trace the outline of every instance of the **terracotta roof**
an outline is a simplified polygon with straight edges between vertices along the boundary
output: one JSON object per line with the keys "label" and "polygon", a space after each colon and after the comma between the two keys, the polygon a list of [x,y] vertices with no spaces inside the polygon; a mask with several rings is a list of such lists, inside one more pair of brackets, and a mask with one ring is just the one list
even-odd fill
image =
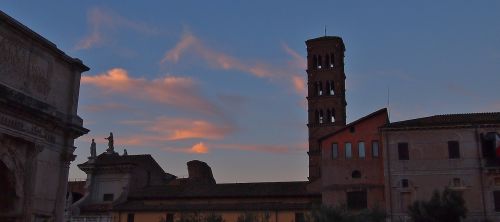
{"label": "terracotta roof", "polygon": [[172,204],[146,204],[142,201],[129,201],[122,204],[117,205],[113,207],[113,211],[192,211],[232,211],[230,210],[239,211],[251,211],[274,210],[305,210],[313,208],[313,204],[309,203],[293,203],[271,202],[263,202],[241,203],[223,203],[201,204],[178,203]]}
{"label": "terracotta roof", "polygon": [[[387,108],[383,108],[379,110],[378,110],[359,119],[354,121],[339,129],[320,138],[319,137],[319,141],[321,141],[327,138],[339,133],[343,131],[351,128],[351,127],[356,125],[364,121],[377,116],[379,115],[383,115],[388,116],[387,112]],[[387,116],[387,118],[387,122],[389,121]]]}
{"label": "terracotta roof", "polygon": [[476,125],[489,125],[491,124],[496,125],[500,124],[500,112],[495,112],[491,113],[477,113],[457,114],[453,114],[437,115],[426,117],[408,120],[391,123],[382,128],[387,130],[405,128],[411,128],[434,127],[444,127],[463,126],[468,127]]}
{"label": "terracotta roof", "polygon": [[304,181],[298,182],[273,182],[251,183],[237,183],[217,184],[201,186],[193,184],[170,185],[162,186],[154,186],[129,194],[129,200],[145,199],[188,199],[211,198],[244,198],[267,197],[290,197],[319,196],[319,193],[311,193],[306,190],[308,182]]}

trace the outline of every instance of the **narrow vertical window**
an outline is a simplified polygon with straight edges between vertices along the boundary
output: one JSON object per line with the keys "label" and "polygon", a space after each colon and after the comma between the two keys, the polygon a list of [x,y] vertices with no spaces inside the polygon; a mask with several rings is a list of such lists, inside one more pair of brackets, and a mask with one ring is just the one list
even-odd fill
{"label": "narrow vertical window", "polygon": [[457,141],[448,141],[448,147],[449,159],[459,159],[460,157],[459,142]]}
{"label": "narrow vertical window", "polygon": [[332,109],[331,116],[331,122],[334,123],[335,121],[335,109]]}
{"label": "narrow vertical window", "polygon": [[345,143],[345,158],[347,159],[351,159],[352,157],[352,150],[351,143]]}
{"label": "narrow vertical window", "polygon": [[399,160],[409,160],[409,156],[408,143],[398,143],[398,154]]}
{"label": "narrow vertical window", "polygon": [[320,80],[318,83],[318,94],[320,97],[323,93],[322,83]]}
{"label": "narrow vertical window", "polygon": [[332,146],[332,159],[337,159],[338,157],[338,145],[337,143],[333,143]]}
{"label": "narrow vertical window", "polygon": [[333,68],[335,63],[335,57],[333,53],[331,53],[330,58],[330,67]]}
{"label": "narrow vertical window", "polygon": [[324,123],[324,121],[323,110],[320,110],[319,113],[319,122],[320,124]]}
{"label": "narrow vertical window", "polygon": [[372,155],[374,158],[378,158],[379,156],[379,142],[377,141],[372,141]]}
{"label": "narrow vertical window", "polygon": [[330,59],[328,53],[325,57],[325,68],[331,67],[330,66]]}
{"label": "narrow vertical window", "polygon": [[317,65],[318,69],[321,69],[322,67],[322,61],[323,63],[322,58],[320,54],[318,57],[318,67]]}
{"label": "narrow vertical window", "polygon": [[360,159],[364,159],[366,157],[365,148],[365,143],[361,141],[358,144],[358,154]]}
{"label": "narrow vertical window", "polygon": [[329,91],[330,95],[334,95],[335,94],[334,91],[334,81],[332,80],[333,81],[329,81]]}

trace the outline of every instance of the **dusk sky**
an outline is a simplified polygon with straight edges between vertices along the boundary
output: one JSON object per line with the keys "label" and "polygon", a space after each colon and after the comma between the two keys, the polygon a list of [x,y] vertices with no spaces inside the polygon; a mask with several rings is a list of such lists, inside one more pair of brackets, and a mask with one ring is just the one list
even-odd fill
{"label": "dusk sky", "polygon": [[124,148],[131,154],[151,154],[165,171],[181,177],[187,177],[186,161],[197,159],[210,164],[217,182],[245,182],[307,180],[308,172],[307,156],[305,43],[307,39],[323,36],[325,27],[327,34],[342,37],[346,47],[345,58],[347,118],[350,122],[387,105],[389,88],[390,121],[396,121],[438,114],[500,111],[500,1],[263,1],[234,1],[2,1],[0,9],[54,43],[70,56],[79,58],[92,69],[82,75],[78,113],[91,133],[76,139],[77,159],[71,163],[70,178],[86,178],[76,165],[87,161],[91,138],[96,138],[98,153],[106,151],[107,143],[104,139],[112,130],[115,141],[115,150],[121,154]]}

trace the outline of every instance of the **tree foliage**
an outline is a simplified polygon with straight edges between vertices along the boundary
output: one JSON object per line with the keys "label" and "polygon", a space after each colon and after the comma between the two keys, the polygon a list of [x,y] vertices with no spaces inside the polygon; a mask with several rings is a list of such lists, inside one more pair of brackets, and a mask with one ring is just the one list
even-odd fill
{"label": "tree foliage", "polygon": [[429,201],[416,201],[408,208],[410,216],[414,222],[458,222],[462,218],[466,218],[467,210],[465,206],[465,202],[461,194],[448,189],[446,189],[441,193],[438,191],[434,191],[433,195]]}
{"label": "tree foliage", "polygon": [[385,212],[377,207],[370,209],[365,209],[360,211],[356,211],[348,210],[344,205],[338,206],[325,206],[323,205],[318,208],[312,211],[311,215],[309,215],[307,221],[314,222],[381,222],[385,220],[386,216]]}

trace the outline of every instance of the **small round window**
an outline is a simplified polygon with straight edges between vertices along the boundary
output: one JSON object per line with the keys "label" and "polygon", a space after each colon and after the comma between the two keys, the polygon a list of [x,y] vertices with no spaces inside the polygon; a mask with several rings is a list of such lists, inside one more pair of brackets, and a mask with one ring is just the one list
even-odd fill
{"label": "small round window", "polygon": [[356,170],[352,172],[352,178],[361,178],[361,172],[357,170]]}

